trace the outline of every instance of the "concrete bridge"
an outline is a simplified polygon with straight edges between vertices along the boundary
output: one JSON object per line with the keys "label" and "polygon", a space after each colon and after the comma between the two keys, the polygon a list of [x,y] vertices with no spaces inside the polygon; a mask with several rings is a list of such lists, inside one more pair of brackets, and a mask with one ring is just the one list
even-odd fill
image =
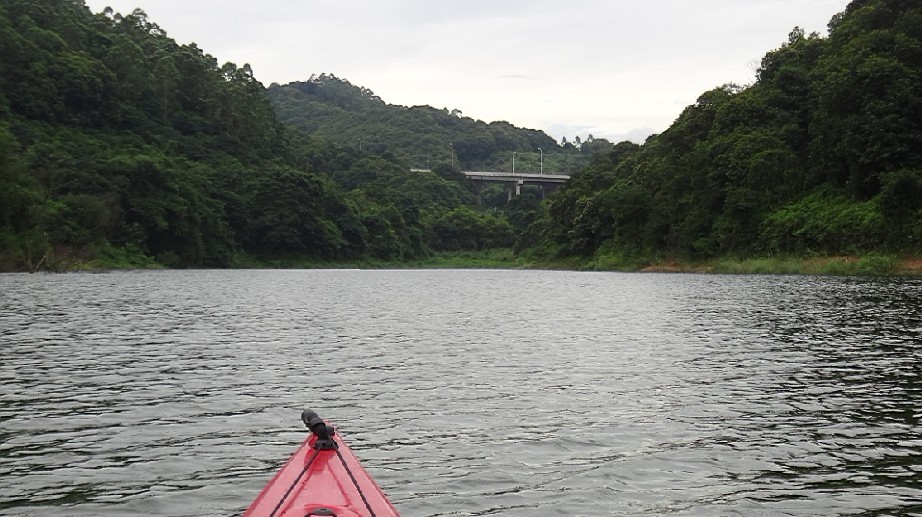
{"label": "concrete bridge", "polygon": [[472,171],[462,171],[462,174],[472,181],[485,182],[500,182],[506,184],[507,188],[508,198],[510,201],[514,195],[520,195],[522,186],[525,185],[536,185],[540,187],[543,194],[547,194],[555,190],[570,178],[569,174],[551,173],[542,174],[532,173],[502,172]]}

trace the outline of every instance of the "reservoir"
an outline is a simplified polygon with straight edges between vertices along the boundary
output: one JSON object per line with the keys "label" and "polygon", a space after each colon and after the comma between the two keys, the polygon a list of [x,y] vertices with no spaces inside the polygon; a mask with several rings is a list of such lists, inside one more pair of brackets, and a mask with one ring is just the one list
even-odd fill
{"label": "reservoir", "polygon": [[73,515],[238,516],[307,435],[298,416],[307,407],[333,423],[404,516],[675,515],[922,515],[922,279],[602,273],[486,270],[208,270],[49,275],[0,274],[0,515]]}

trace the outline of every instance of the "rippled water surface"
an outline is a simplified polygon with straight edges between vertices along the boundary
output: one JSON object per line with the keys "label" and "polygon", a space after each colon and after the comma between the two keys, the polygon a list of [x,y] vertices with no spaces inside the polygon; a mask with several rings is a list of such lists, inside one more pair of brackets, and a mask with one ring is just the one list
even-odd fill
{"label": "rippled water surface", "polygon": [[902,279],[607,274],[521,271],[176,271],[57,275],[0,275],[0,515],[235,515],[241,512],[304,437],[299,409],[309,406],[334,423],[405,516],[466,515],[922,515],[922,280]]}

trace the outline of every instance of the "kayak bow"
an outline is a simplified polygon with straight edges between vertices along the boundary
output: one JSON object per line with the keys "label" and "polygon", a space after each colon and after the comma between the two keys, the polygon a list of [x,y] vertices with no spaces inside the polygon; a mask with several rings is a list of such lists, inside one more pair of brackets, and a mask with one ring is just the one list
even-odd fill
{"label": "kayak bow", "polygon": [[243,517],[322,516],[351,517],[390,517],[399,515],[397,511],[332,426],[328,425],[313,411],[305,410],[302,414],[302,419],[310,430],[311,434],[256,498],[246,511]]}

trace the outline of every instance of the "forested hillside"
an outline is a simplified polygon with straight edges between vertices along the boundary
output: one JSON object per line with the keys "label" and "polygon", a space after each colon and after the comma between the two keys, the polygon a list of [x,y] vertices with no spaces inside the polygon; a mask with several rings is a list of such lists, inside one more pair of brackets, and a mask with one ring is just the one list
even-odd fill
{"label": "forested hillside", "polygon": [[919,253],[922,240],[922,3],[909,0],[856,0],[830,21],[828,38],[795,29],[781,47],[764,55],[755,82],[749,86],[725,85],[702,94],[694,105],[688,107],[668,130],[641,146],[619,144],[602,160],[582,171],[552,200],[548,214],[531,228],[525,241],[537,255],[605,258],[610,263],[648,258],[701,258],[732,255],[843,255],[873,252]]}
{"label": "forested hillside", "polygon": [[248,263],[253,259],[311,258],[321,260],[385,259],[400,260],[419,257],[439,249],[467,249],[511,244],[513,231],[501,214],[478,211],[476,195],[450,170],[411,173],[402,160],[314,139],[279,122],[261,85],[247,65],[223,64],[194,45],[179,45],[139,9],[129,15],[90,12],[81,0],[5,0],[0,6],[0,270],[65,269],[94,258],[106,264],[145,265],[154,261],[173,267],[228,266]]}
{"label": "forested hillside", "polygon": [[[315,76],[305,82],[264,88],[247,65],[222,64],[193,44],[180,46],[139,9],[130,14],[92,13],[81,0],[5,0],[0,6],[0,270],[64,270],[80,263],[121,266],[223,267],[298,261],[413,260],[438,251],[511,247],[539,262],[563,259],[612,266],[655,260],[765,255],[919,254],[922,242],[922,6],[910,0],[856,0],[831,20],[828,38],[795,29],[779,48],[766,54],[751,86],[726,85],[703,93],[666,131],[641,145],[592,139],[579,146],[559,145],[542,132],[473,120],[456,111],[388,105],[368,90],[331,75]],[[542,153],[546,171],[573,171],[573,179],[547,201],[528,194],[508,202],[498,189],[479,191],[457,172],[461,169],[510,169],[513,151],[520,171],[537,170]]]}
{"label": "forested hillside", "polygon": [[507,122],[485,122],[466,117],[458,110],[438,109],[428,106],[407,107],[388,104],[367,88],[356,86],[331,74],[321,74],[306,81],[281,85],[273,84],[267,89],[270,99],[281,120],[337,145],[358,148],[369,153],[394,155],[415,169],[430,169],[441,164],[468,170],[510,171],[512,167],[512,154],[516,153],[516,171],[540,172],[543,163],[543,170],[550,172],[572,173],[586,166],[595,152],[607,152],[612,143],[589,135],[583,143],[577,136],[574,143],[563,142],[559,144],[544,132],[516,127]]}

